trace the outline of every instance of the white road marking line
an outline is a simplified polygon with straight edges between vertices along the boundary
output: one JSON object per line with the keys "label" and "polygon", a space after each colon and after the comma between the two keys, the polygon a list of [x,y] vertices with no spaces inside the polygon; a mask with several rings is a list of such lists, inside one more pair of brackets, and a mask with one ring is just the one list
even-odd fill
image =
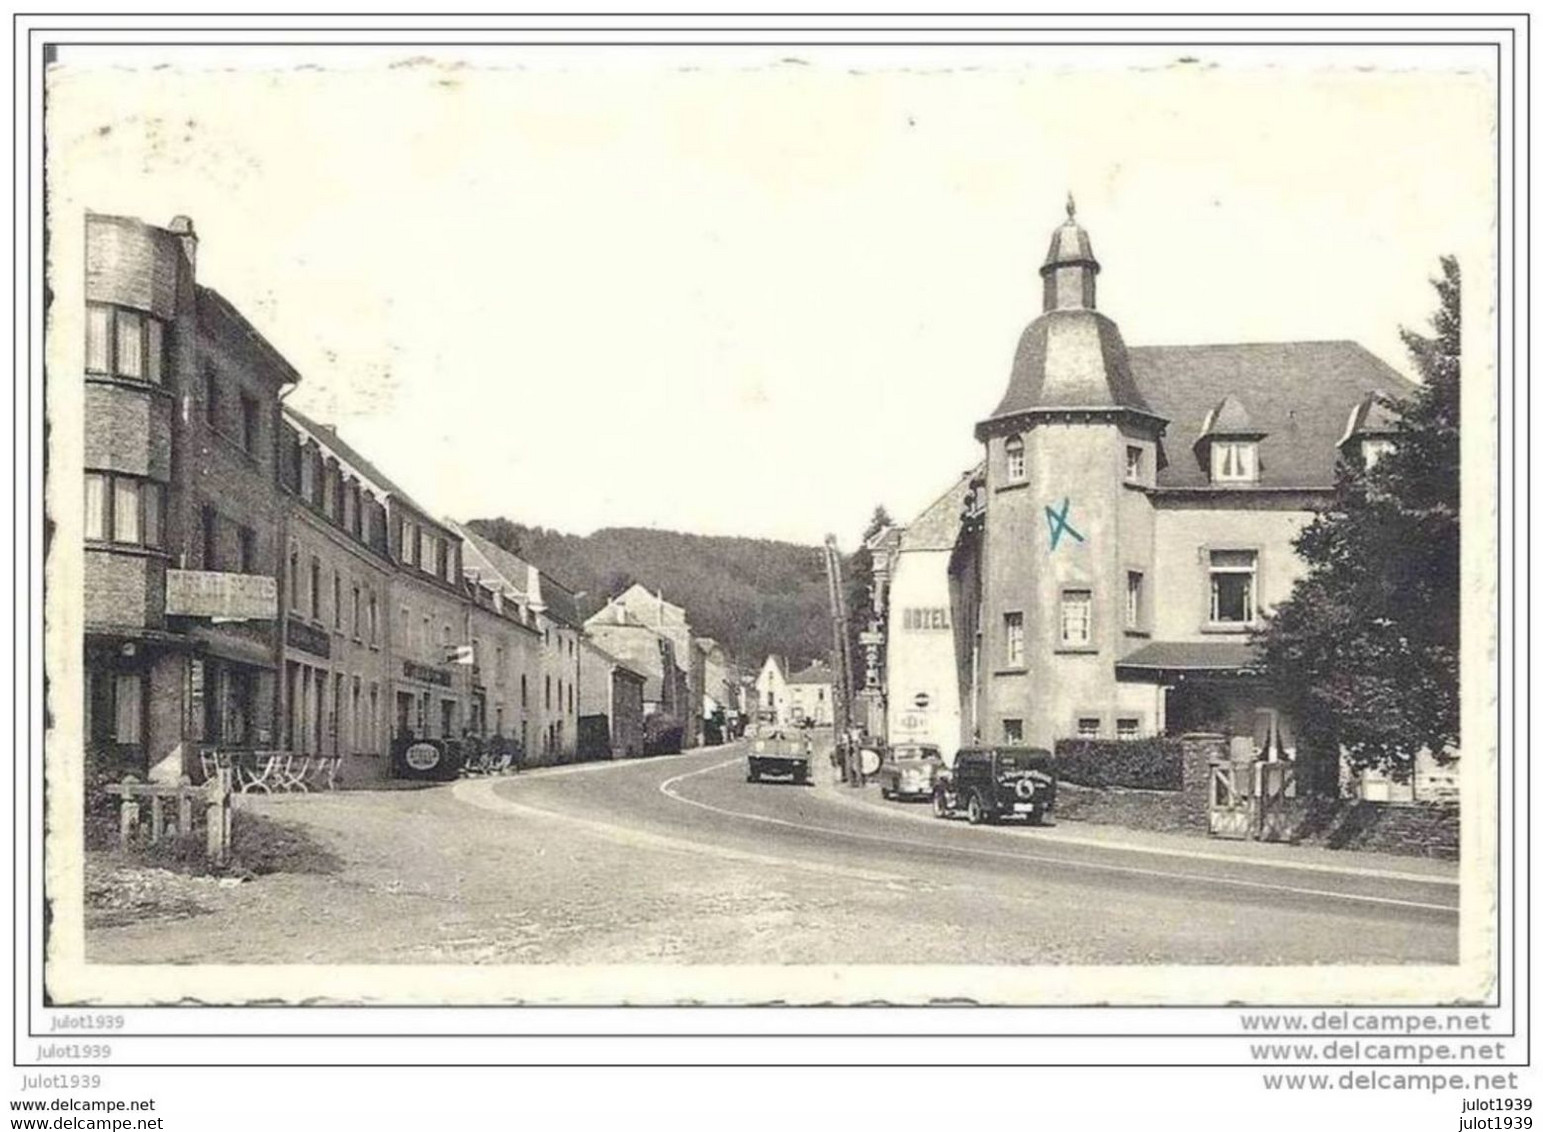
{"label": "white road marking line", "polygon": [[[1189,881],[1357,902],[1455,913],[1461,911],[1457,906],[1316,889],[1265,882],[1083,861],[1025,853],[1008,852],[977,847],[944,845],[934,842],[922,842],[813,825],[762,815],[727,809],[682,796],[673,787],[684,780],[737,764],[742,760],[736,758],[677,775],[660,784],[659,791],[673,800],[725,816],[874,843],[896,845],[912,849],[920,847],[1018,861],[1042,863],[1167,880]],[[1228,857],[1223,860],[1236,863],[1239,859]]]}
{"label": "white road marking line", "polygon": [[795,868],[824,875],[834,875],[886,885],[906,884],[916,888],[912,879],[896,874],[746,851],[644,831],[635,828],[521,804],[496,794],[493,789],[497,779],[469,779],[457,781],[452,788],[453,796],[463,803],[494,812],[515,812],[575,825],[607,838],[627,844],[712,855],[725,859],[775,868]]}
{"label": "white road marking line", "polygon": [[[1127,852],[1300,871],[1314,872],[1454,887],[1460,887],[1461,878],[1348,865],[1340,865],[1261,858],[1197,850],[1161,847],[1110,841],[1063,832],[1059,829],[1040,828],[1033,835],[1038,840]],[[898,808],[893,810],[883,809],[878,811],[893,817],[932,824],[935,819]],[[835,801],[868,809],[880,809],[863,802],[838,795]],[[1010,834],[1005,829],[997,833]]]}

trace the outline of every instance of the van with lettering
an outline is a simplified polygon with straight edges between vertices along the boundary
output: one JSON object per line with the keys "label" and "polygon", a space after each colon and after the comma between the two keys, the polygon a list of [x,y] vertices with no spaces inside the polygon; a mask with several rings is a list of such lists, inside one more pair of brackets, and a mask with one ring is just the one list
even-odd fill
{"label": "van with lettering", "polygon": [[1052,752],[1039,748],[1002,746],[964,748],[959,751],[952,767],[939,772],[934,786],[933,799],[935,817],[947,818],[963,812],[971,824],[994,823],[1008,817],[1023,818],[1033,825],[1047,824],[1053,814],[1057,786]]}

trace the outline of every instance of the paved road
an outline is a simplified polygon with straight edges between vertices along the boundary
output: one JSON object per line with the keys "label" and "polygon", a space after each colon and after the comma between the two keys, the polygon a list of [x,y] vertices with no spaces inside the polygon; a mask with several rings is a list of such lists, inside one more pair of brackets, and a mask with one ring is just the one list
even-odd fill
{"label": "paved road", "polygon": [[275,819],[334,863],[322,869],[280,871],[234,887],[173,877],[162,913],[97,924],[87,932],[87,953],[97,962],[355,964],[1171,964],[1451,963],[1457,959],[1457,888],[1411,864],[1378,862],[1378,872],[1343,871],[1367,858],[1308,852],[1267,863],[1225,859],[1243,849],[1201,839],[1172,839],[1164,853],[1099,844],[1093,830],[1068,822],[1054,829],[978,827],[932,819],[925,807],[860,801],[827,780],[811,786],[746,783],[740,749],[719,749],[666,758],[563,768],[421,789],[239,798],[238,808]]}
{"label": "paved road", "polygon": [[[1072,822],[1047,832],[1025,827],[981,827],[932,818],[921,805],[876,806],[854,800],[830,781],[808,786],[746,782],[742,751],[732,748],[671,758],[458,785],[457,797],[487,811],[567,829],[574,835],[663,852],[674,860],[657,882],[662,890],[730,866],[769,906],[784,909],[790,931],[782,944],[764,931],[712,936],[735,953],[721,962],[785,961],[792,941],[815,947],[834,961],[993,963],[1449,963],[1457,959],[1457,887],[1441,876],[1423,876],[1416,866],[1356,870],[1354,854],[1334,866],[1229,859],[1225,845],[1199,840],[1177,851],[1104,847],[1078,835]],[[624,905],[656,893],[622,892],[614,897]],[[833,909],[827,931],[819,925],[820,908]],[[581,886],[604,878],[578,877]]]}

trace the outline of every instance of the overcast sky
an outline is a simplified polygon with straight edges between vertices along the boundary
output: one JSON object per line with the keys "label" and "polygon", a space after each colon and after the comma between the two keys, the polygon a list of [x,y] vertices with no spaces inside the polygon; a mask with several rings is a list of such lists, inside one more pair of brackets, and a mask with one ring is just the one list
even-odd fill
{"label": "overcast sky", "polygon": [[54,208],[128,214],[162,225],[181,212],[198,226],[200,280],[230,298],[304,375],[292,401],[342,433],[431,509],[459,518],[498,515],[575,532],[622,524],[814,541],[833,530],[850,546],[876,502],[908,519],[977,458],[971,428],[1001,397],[1019,331],[1039,311],[1038,267],[1070,189],[1103,267],[1098,302],[1132,344],[1353,338],[1405,370],[1397,326],[1426,324],[1437,256],[1455,251],[1482,277],[1494,219],[1488,75],[1415,66],[1395,55],[1340,56],[1329,70],[1196,50],[1080,55],[1071,50],[862,56],[784,49],[671,59],[639,53],[482,52],[459,60],[325,54],[281,70],[271,57],[117,59],[67,54],[52,76],[49,143]]}

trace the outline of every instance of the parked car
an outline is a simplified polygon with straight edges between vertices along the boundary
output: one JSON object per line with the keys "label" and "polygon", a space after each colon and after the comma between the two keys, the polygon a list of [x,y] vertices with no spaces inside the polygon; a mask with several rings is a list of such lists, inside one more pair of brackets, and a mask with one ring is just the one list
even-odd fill
{"label": "parked car", "polygon": [[874,776],[884,798],[933,798],[936,777],[945,766],[940,749],[931,744],[901,743],[888,750]]}
{"label": "parked car", "polygon": [[811,744],[807,739],[787,737],[780,732],[774,732],[768,737],[754,739],[748,754],[747,782],[759,782],[765,777],[788,777],[797,785],[807,782],[809,775]]}
{"label": "parked car", "polygon": [[963,810],[972,824],[995,822],[1006,816],[1024,817],[1033,824],[1044,824],[1053,813],[1056,791],[1053,754],[1048,750],[1024,747],[979,747],[960,749],[953,767],[939,774],[933,795],[935,817],[945,818]]}

